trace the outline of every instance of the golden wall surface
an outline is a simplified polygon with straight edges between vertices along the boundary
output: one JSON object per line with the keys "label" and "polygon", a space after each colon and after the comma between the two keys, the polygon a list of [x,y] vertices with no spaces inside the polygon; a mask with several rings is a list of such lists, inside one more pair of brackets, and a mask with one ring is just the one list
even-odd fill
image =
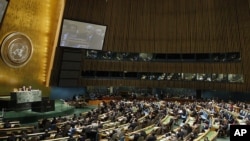
{"label": "golden wall surface", "polygon": [[48,96],[50,91],[48,85],[48,81],[50,77],[50,72],[53,61],[54,54],[57,43],[58,33],[65,2],[64,0],[58,0],[60,1],[52,0],[11,0],[8,5],[6,13],[1,25],[0,34],[0,38],[1,44],[6,36],[14,32],[20,32],[28,36],[31,40],[33,47],[33,53],[31,58],[29,62],[25,65],[21,67],[14,68],[8,66],[1,58],[0,63],[0,95],[9,95],[10,91],[13,91],[14,88],[18,88],[23,86],[27,86],[31,85],[34,89],[38,89],[42,90],[44,96]]}

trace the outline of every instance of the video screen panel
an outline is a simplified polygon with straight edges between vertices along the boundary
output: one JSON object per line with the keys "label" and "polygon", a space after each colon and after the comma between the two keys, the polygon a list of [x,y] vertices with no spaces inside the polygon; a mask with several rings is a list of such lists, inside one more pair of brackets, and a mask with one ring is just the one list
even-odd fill
{"label": "video screen panel", "polygon": [[6,0],[0,0],[0,24],[2,22],[6,9],[8,5],[8,1]]}
{"label": "video screen panel", "polygon": [[107,27],[104,25],[100,25],[84,22],[77,21],[66,19],[64,19],[62,25],[60,40],[60,46],[63,47],[79,48],[83,49],[102,50],[105,37],[106,29]]}

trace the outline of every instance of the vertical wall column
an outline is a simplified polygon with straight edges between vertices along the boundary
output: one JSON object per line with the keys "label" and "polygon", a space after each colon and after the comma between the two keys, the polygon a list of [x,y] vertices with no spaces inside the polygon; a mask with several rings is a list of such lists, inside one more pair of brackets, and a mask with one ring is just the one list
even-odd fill
{"label": "vertical wall column", "polygon": [[201,95],[202,91],[201,89],[196,89],[196,99],[201,99]]}

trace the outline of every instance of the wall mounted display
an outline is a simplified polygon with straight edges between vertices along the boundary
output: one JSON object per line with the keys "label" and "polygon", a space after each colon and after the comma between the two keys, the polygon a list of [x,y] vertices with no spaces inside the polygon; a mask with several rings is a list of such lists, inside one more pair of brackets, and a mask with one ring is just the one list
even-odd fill
{"label": "wall mounted display", "polygon": [[6,8],[7,10],[8,2],[7,0],[0,0],[0,23],[2,23],[3,18],[5,14]]}
{"label": "wall mounted display", "polygon": [[105,36],[106,30],[106,26],[102,25],[100,25],[84,22],[77,21],[65,19],[64,18],[61,31],[60,44],[61,47],[67,47],[76,48],[87,49],[102,50]]}

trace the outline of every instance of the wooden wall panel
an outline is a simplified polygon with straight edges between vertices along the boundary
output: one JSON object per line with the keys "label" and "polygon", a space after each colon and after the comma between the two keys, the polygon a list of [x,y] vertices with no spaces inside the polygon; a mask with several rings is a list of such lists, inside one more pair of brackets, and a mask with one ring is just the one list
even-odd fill
{"label": "wooden wall panel", "polygon": [[[196,52],[224,52],[225,50],[235,50],[240,44],[238,36],[239,31],[238,26],[238,17],[237,10],[239,10],[241,5],[235,5],[236,1],[232,0],[225,1],[221,0],[213,0],[201,1],[193,0],[184,2],[179,0],[157,1],[128,0],[124,1],[120,0],[115,1],[113,0],[94,0],[74,1],[70,0],[66,3],[69,5],[65,11],[65,17],[96,23],[103,24],[108,26],[107,36],[105,42],[104,50],[136,52],[157,52],[161,50],[165,52],[183,52],[187,51]],[[247,0],[240,3],[248,4]]]}
{"label": "wooden wall panel", "polygon": [[[102,61],[85,60],[83,64],[83,68],[92,70],[135,71],[141,72],[145,71],[154,72],[168,72],[213,73],[227,73],[244,74],[244,84],[210,84],[197,82],[195,83],[167,82],[166,85],[176,87],[192,87],[203,88],[207,86],[212,89],[214,88],[223,89],[230,89],[242,91],[250,89],[249,72],[250,68],[248,64],[250,57],[248,54],[249,50],[248,46],[249,42],[250,31],[249,0],[205,0],[201,1],[193,0],[186,1],[178,0],[156,0],[158,1],[147,0],[67,0],[67,6],[65,10],[65,17],[73,19],[107,25],[107,33],[105,37],[104,51],[122,52],[149,53],[209,53],[240,52],[242,59],[240,62],[227,63],[223,62],[209,63],[195,63],[179,62],[175,63],[169,62],[162,63],[144,62],[128,62]],[[146,85],[152,85],[148,82],[141,82],[136,81],[135,85],[141,86]]]}
{"label": "wooden wall panel", "polygon": [[244,89],[248,91],[250,90],[249,72],[250,68],[249,62],[250,58],[249,54],[248,50],[249,52],[250,37],[249,39],[250,34],[249,29],[250,22],[249,20],[250,18],[249,13],[243,11],[248,10],[249,10],[249,5],[243,5],[245,4],[238,1],[237,0],[236,5],[239,7],[243,7],[240,9],[238,9],[238,20],[242,22],[239,22],[239,27],[240,33],[239,31],[240,46],[242,53],[242,57],[243,63],[242,68],[241,68],[245,76],[245,86],[248,86]]}

